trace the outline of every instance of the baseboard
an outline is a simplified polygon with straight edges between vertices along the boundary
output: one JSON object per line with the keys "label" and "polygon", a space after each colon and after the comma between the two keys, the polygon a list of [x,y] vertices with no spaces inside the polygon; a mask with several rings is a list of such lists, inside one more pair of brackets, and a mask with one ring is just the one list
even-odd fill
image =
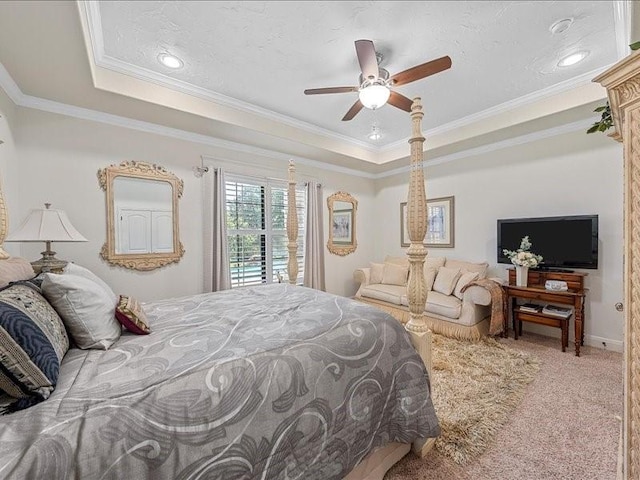
{"label": "baseboard", "polygon": [[594,347],[614,351],[622,353],[624,343],[620,340],[616,340],[590,335],[585,335],[585,344]]}
{"label": "baseboard", "polygon": [[[622,340],[616,340],[603,337],[586,334],[584,340],[584,344],[593,347],[618,352],[622,353],[624,344]],[[523,322],[523,329],[530,332],[554,338],[560,338],[560,330],[556,328],[533,324],[527,322]],[[569,336],[569,344],[571,345],[574,340],[572,328],[570,329]]]}

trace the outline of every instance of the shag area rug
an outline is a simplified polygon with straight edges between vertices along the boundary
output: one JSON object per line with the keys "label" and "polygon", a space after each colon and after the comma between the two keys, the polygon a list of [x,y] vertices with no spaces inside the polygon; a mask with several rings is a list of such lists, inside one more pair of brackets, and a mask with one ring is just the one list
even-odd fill
{"label": "shag area rug", "polygon": [[433,334],[432,351],[433,366],[432,379],[432,398],[442,431],[434,446],[442,453],[460,465],[464,465],[487,448],[493,437],[508,420],[510,414],[524,398],[526,387],[535,377],[539,369],[538,360],[531,355],[513,350],[490,338],[474,341],[461,341]]}

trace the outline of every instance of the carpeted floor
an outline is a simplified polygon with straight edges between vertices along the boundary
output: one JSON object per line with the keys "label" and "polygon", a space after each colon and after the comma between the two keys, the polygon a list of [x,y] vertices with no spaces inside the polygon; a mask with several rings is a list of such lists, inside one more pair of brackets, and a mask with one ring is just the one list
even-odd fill
{"label": "carpeted floor", "polygon": [[572,348],[563,354],[559,347],[560,340],[527,333],[517,341],[510,339],[499,339],[507,346],[535,356],[539,360],[540,370],[533,382],[527,386],[524,399],[512,414],[509,422],[502,427],[485,453],[461,467],[435,449],[423,460],[410,453],[385,475],[385,480],[561,480],[615,480],[619,435],[623,404],[622,377],[622,354],[589,347],[581,348],[581,357],[575,357]]}

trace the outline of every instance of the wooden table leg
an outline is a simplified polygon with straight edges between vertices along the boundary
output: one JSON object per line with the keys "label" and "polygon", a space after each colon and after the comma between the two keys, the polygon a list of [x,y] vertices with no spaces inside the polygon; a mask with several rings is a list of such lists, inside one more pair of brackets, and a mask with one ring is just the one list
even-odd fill
{"label": "wooden table leg", "polygon": [[580,297],[576,297],[576,300],[574,304],[575,324],[575,355],[580,357],[580,348],[583,336],[583,318],[581,304],[580,305],[581,299]]}
{"label": "wooden table leg", "polygon": [[[508,299],[509,301],[508,295],[507,297],[503,302],[503,331],[501,336],[504,338],[508,338],[509,322],[509,311],[508,304],[509,306]],[[503,290],[503,295],[504,293],[504,288]]]}
{"label": "wooden table leg", "polygon": [[511,314],[513,323],[514,335],[514,339],[517,340],[518,338],[518,324],[517,317],[515,314],[515,310],[517,303],[516,304],[516,299],[514,296],[511,300],[512,304],[511,305]]}
{"label": "wooden table leg", "polygon": [[561,328],[562,330],[562,352],[566,352],[566,348],[568,347],[568,334],[569,318],[562,320]]}

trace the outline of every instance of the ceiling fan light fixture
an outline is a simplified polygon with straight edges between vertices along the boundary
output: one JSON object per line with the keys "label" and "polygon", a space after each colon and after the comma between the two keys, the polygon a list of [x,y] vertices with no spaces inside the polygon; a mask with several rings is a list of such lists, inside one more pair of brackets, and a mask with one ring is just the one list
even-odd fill
{"label": "ceiling fan light fixture", "polygon": [[175,56],[167,53],[160,53],[157,58],[160,63],[165,66],[172,69],[177,69],[181,68],[184,64],[182,60]]}
{"label": "ceiling fan light fixture", "polygon": [[368,138],[371,140],[376,141],[381,139],[382,135],[378,126],[374,125],[373,124],[371,131],[368,135]]}
{"label": "ceiling fan light fixture", "polygon": [[374,110],[386,104],[390,95],[390,90],[386,85],[376,84],[372,84],[360,89],[359,94],[359,99],[365,108]]}

